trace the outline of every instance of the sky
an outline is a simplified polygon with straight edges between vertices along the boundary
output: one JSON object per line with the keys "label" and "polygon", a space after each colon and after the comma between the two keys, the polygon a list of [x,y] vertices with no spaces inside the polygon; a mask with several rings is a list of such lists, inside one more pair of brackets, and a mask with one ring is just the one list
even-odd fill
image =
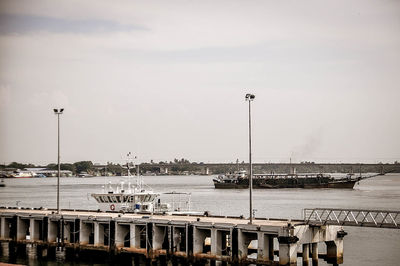
{"label": "sky", "polygon": [[248,104],[245,100],[245,93],[253,93],[257,98],[251,103],[253,162],[299,162],[304,161],[327,162],[393,162],[400,159],[400,1],[383,0],[283,1],[137,1],[68,0],[10,1],[0,0],[0,163],[21,162],[41,165],[57,162],[57,116],[53,114],[53,108],[65,108],[60,118],[61,162],[88,160],[98,163],[121,162],[128,151],[136,155],[139,161],[170,161],[177,157],[205,163],[220,162],[248,161]]}

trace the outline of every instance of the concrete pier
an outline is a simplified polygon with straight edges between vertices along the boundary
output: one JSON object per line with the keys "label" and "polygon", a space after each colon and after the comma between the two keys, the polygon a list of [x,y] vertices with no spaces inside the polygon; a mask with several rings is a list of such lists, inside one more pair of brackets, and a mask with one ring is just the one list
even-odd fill
{"label": "concrete pier", "polygon": [[[238,217],[179,216],[175,215],[159,215],[124,213],[109,213],[89,211],[62,211],[58,214],[50,210],[6,209],[2,208],[0,212],[0,238],[3,254],[9,252],[9,244],[19,244],[28,245],[32,257],[34,252],[41,253],[37,256],[57,256],[48,254],[55,251],[63,252],[64,256],[71,256],[80,257],[85,251],[104,253],[130,260],[130,265],[135,265],[144,259],[147,264],[153,264],[156,260],[162,264],[175,265],[179,261],[184,264],[205,264],[218,265],[223,264],[244,265],[252,263],[263,265],[297,265],[298,256],[303,265],[309,265],[310,255],[312,259],[312,265],[318,265],[318,257],[322,257],[329,263],[334,265],[343,264],[343,231],[340,226],[330,225],[320,226],[308,225],[301,221],[255,219],[253,224],[248,224],[248,220]],[[318,244],[326,244],[327,254],[318,254]]]}

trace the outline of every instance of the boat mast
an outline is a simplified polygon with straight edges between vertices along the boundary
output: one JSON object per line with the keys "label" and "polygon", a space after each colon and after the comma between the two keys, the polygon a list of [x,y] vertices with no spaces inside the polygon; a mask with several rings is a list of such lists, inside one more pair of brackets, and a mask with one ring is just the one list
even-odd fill
{"label": "boat mast", "polygon": [[127,155],[126,163],[127,167],[128,175],[127,173],[128,177],[128,190],[130,194],[131,192],[131,178],[129,165],[130,161],[130,157],[131,153],[130,151]]}
{"label": "boat mast", "polygon": [[[139,164],[137,161],[135,165],[136,171],[136,186],[139,191],[143,190],[142,189],[142,183],[140,179]],[[137,159],[137,156],[133,157],[136,159]]]}

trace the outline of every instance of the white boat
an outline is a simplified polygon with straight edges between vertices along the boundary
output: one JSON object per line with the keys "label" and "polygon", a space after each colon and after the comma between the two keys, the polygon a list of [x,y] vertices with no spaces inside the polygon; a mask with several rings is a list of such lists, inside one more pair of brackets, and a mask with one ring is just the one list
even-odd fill
{"label": "white boat", "polygon": [[110,181],[108,185],[104,185],[102,193],[94,193],[90,195],[98,202],[100,211],[125,212],[158,213],[169,214],[175,213],[178,214],[198,214],[200,213],[191,211],[191,194],[179,192],[158,193],[154,192],[151,188],[143,183],[143,179],[137,170],[136,180],[136,184],[131,184],[130,165],[128,161],[127,165],[128,175],[124,177],[128,180],[128,184],[125,187],[125,182],[121,182],[117,185],[113,187]]}
{"label": "white boat", "polygon": [[11,175],[11,177],[16,178],[31,178],[36,176],[36,174],[35,173],[31,171],[17,170],[18,171],[14,171]]}

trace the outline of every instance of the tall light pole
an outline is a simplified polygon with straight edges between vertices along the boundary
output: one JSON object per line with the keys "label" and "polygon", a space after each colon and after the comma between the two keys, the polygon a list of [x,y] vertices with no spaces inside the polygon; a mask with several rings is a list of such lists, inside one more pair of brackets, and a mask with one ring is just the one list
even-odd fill
{"label": "tall light pole", "polygon": [[60,196],[59,198],[60,190],[60,115],[63,113],[64,109],[62,108],[58,109],[53,109],[55,115],[56,113],[57,117],[58,123],[57,121],[58,127],[58,169],[57,186],[57,213],[60,213],[60,207],[59,202]]}
{"label": "tall light pole", "polygon": [[250,201],[249,199],[250,205],[250,219],[249,223],[252,224],[253,220],[253,208],[252,195],[253,185],[252,174],[253,176],[252,169],[252,156],[251,143],[252,145],[251,138],[251,102],[255,99],[255,95],[251,94],[246,94],[245,98],[249,103],[249,193]]}

